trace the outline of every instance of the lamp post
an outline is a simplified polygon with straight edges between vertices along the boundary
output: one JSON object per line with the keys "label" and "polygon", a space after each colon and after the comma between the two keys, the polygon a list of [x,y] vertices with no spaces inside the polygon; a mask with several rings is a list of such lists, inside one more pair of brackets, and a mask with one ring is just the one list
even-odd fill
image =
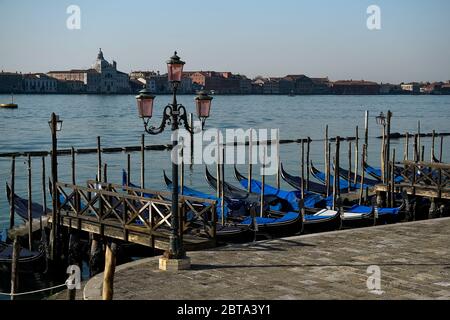
{"label": "lamp post", "polygon": [[390,174],[387,168],[387,163],[389,162],[390,152],[390,127],[392,112],[389,110],[386,117],[382,111],[379,116],[376,117],[376,121],[378,125],[382,125],[383,129],[383,136],[382,157],[383,155],[382,162],[383,166],[382,175],[383,182],[388,182]]}
{"label": "lamp post", "polygon": [[[181,125],[192,134],[194,129],[189,124],[185,107],[177,102],[177,91],[182,78],[184,63],[176,53],[167,61],[168,73],[168,81],[172,84],[173,92],[172,103],[167,105],[164,109],[162,121],[159,127],[155,127],[148,125],[153,115],[153,108],[155,96],[147,89],[142,89],[136,97],[139,117],[143,118],[145,131],[149,134],[154,135],[161,134],[169,123],[172,131],[175,135],[172,142],[173,149],[172,156],[172,215],[171,230],[169,250],[164,253],[165,260],[181,260],[186,258],[180,236],[178,197],[179,193],[178,174],[178,156],[177,152],[178,138],[177,131]],[[195,99],[197,114],[202,124],[202,129],[210,113],[212,97],[208,96],[207,93],[202,91],[198,95]]]}
{"label": "lamp post", "polygon": [[57,132],[61,131],[62,127],[62,120],[60,120],[59,116],[54,113],[52,113],[50,121],[48,122],[51,131],[52,139],[51,165],[52,187],[52,235],[51,242],[52,240],[51,251],[51,259],[55,260],[57,256],[57,242],[59,241],[57,225],[59,217],[57,215],[57,210],[58,202],[56,182],[57,182]]}

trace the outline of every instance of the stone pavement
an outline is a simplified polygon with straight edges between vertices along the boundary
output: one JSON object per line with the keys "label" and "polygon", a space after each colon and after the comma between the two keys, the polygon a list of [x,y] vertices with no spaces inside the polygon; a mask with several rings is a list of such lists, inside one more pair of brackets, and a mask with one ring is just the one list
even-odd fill
{"label": "stone pavement", "polygon": [[[224,299],[239,300],[272,299],[276,300],[293,299],[450,299],[450,218],[341,231],[265,241],[252,244],[229,246],[213,250],[189,253],[193,265],[191,270],[174,273],[158,271],[158,258],[150,258],[117,267],[114,286],[114,299],[189,300],[201,300]],[[100,299],[102,275],[98,275],[87,283],[84,292],[84,298],[89,300]],[[379,266],[381,273],[381,292],[371,293],[367,286],[369,276],[376,276],[376,267],[369,275],[368,266]],[[376,278],[370,278],[371,289],[376,289]]]}

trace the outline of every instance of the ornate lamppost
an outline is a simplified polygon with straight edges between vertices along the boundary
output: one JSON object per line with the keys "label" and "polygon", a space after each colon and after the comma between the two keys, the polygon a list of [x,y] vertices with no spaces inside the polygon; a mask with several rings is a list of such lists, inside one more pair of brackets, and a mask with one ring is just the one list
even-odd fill
{"label": "ornate lamppost", "polygon": [[389,181],[390,175],[388,168],[388,164],[390,160],[390,141],[391,125],[392,112],[389,110],[386,117],[382,111],[379,116],[376,117],[377,124],[382,126],[383,130],[383,134],[382,136],[383,140],[382,151],[382,166],[383,164],[382,176],[383,182]]}
{"label": "ornate lamppost", "polygon": [[[177,102],[177,91],[182,79],[184,63],[176,53],[167,61],[168,73],[168,80],[172,84],[173,94],[172,103],[167,105],[163,111],[163,117],[159,127],[150,126],[149,122],[153,115],[153,108],[155,96],[147,89],[142,89],[136,97],[139,116],[143,119],[145,131],[149,134],[154,135],[162,133],[165,129],[167,125],[171,125],[171,129],[174,134],[172,143],[173,147],[172,158],[172,213],[171,230],[169,250],[165,252],[162,260],[160,260],[160,269],[184,269],[189,268],[190,264],[188,259],[185,254],[180,237],[179,214],[179,210],[178,197],[179,193],[178,174],[178,152],[177,154],[178,136],[177,131],[181,126],[191,133],[195,130],[189,124],[185,107]],[[201,91],[195,99],[197,115],[202,122],[202,130],[206,120],[210,114],[211,103],[212,99],[206,92]]]}

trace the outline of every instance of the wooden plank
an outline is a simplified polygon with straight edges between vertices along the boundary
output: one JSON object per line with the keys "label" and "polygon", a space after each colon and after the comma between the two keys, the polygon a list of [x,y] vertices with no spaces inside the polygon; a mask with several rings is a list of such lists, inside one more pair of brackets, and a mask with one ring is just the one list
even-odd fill
{"label": "wooden plank", "polygon": [[[207,248],[213,248],[216,242],[212,239],[195,237],[188,234],[183,234],[183,245],[185,249],[189,251],[200,250]],[[132,243],[139,244],[148,247],[152,247],[152,245],[149,241],[149,233],[141,232],[130,230],[129,232],[128,241]],[[116,227],[105,225],[103,232],[104,236],[115,239],[122,240],[123,238],[123,231],[120,225]],[[100,234],[101,228],[99,224],[91,221],[81,221],[80,225],[82,231],[96,234]],[[155,238],[154,244],[155,248],[162,250],[167,250],[169,246],[170,229],[164,237],[160,236]],[[61,219],[62,225],[71,228],[72,226],[69,217],[62,217]]]}

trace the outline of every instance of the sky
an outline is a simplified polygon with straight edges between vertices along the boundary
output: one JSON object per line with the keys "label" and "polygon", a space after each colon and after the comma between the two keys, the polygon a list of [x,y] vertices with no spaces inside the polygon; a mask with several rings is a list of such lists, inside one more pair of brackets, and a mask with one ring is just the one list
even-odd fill
{"label": "sky", "polygon": [[[0,0],[0,69],[5,71],[36,72],[89,68],[93,63],[100,47],[108,61],[117,60],[119,70],[127,73],[134,70],[166,70],[165,62],[176,50],[186,63],[185,70],[206,70],[229,71],[250,76],[283,76],[289,74],[305,74],[312,77],[328,77],[332,80],[348,79],[369,80],[380,82],[441,81],[450,80],[450,1],[445,0],[214,0],[41,0]],[[381,30],[369,30],[367,26],[367,9],[371,4],[380,7]],[[80,29],[70,30],[65,23],[70,16],[66,11],[71,4],[80,7]]]}

